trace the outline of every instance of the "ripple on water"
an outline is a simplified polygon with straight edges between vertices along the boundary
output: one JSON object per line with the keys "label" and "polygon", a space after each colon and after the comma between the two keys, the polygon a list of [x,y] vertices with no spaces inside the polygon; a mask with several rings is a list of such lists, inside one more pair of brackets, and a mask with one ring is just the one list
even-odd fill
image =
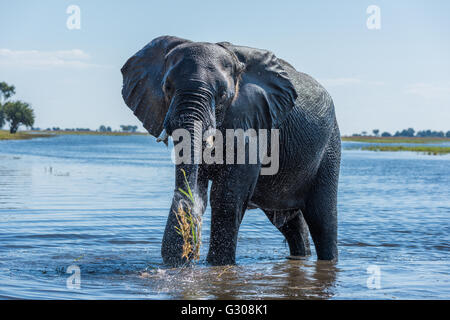
{"label": "ripple on water", "polygon": [[[168,299],[266,299],[341,299],[450,298],[449,261],[450,169],[448,156],[437,157],[403,153],[374,153],[363,151],[343,151],[339,191],[339,261],[335,263],[316,261],[315,255],[298,261],[287,260],[288,248],[281,235],[258,209],[247,212],[240,230],[236,266],[211,267],[202,260],[195,266],[175,269],[165,267],[160,256],[160,247],[173,189],[173,173],[169,151],[149,137],[63,136],[52,139],[0,142],[0,298],[58,299],[116,299],[139,298]],[[66,272],[70,265],[80,266],[82,283],[80,290],[68,289],[65,282],[69,276]],[[369,265],[380,269],[380,289],[372,290],[367,287]],[[210,212],[208,207],[204,220],[202,259],[206,257],[208,248]]]}

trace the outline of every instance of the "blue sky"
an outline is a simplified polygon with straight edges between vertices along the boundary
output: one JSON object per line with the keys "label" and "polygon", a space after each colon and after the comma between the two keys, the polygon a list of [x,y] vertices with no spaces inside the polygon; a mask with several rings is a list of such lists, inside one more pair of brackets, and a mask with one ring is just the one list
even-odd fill
{"label": "blue sky", "polygon": [[[416,129],[450,130],[450,34],[450,1],[233,1],[60,1],[0,1],[0,79],[16,86],[17,98],[31,103],[36,113],[36,126],[43,128],[55,126],[98,128],[102,123],[118,130],[119,124],[139,124],[124,103],[120,94],[122,83],[120,68],[128,58],[154,38],[166,34],[173,35],[196,41],[228,41],[238,44],[268,49],[290,62],[300,71],[308,73],[320,81],[332,95],[342,133],[348,134],[376,128],[389,131],[412,127]],[[81,8],[81,30],[70,30],[66,27],[67,7],[73,4]],[[381,30],[369,30],[365,24],[369,15],[365,12],[369,5],[377,5],[381,10]]]}

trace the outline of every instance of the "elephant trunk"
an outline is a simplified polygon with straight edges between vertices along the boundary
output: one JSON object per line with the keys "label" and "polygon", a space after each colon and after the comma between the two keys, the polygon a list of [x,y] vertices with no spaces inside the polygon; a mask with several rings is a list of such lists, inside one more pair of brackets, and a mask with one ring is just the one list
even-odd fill
{"label": "elephant trunk", "polygon": [[[215,117],[215,104],[214,97],[211,91],[203,87],[198,87],[194,90],[178,90],[172,99],[170,106],[164,121],[164,127],[168,135],[172,135],[173,131],[177,129],[183,129],[188,130],[192,135],[197,130],[202,130],[202,133],[210,128],[216,128]],[[201,124],[202,128],[196,127],[196,124]]]}
{"label": "elephant trunk", "polygon": [[[178,215],[180,206],[184,212],[189,212],[197,221],[201,221],[201,215],[203,214],[205,205],[204,203],[205,195],[199,194],[205,190],[199,191],[199,168],[200,164],[196,161],[196,156],[202,151],[203,143],[194,140],[201,138],[211,123],[214,124],[214,117],[211,116],[211,112],[206,112],[206,107],[202,102],[193,103],[191,99],[188,103],[172,104],[166,117],[165,124],[166,132],[171,136],[176,129],[183,129],[189,133],[190,141],[190,157],[182,162],[177,161],[175,168],[175,187],[174,194],[163,238],[161,251],[164,263],[174,266],[178,266],[187,262],[187,258],[182,258],[184,241],[178,230],[180,222],[180,218]],[[175,157],[181,156],[175,152]],[[187,143],[182,141],[177,143]],[[202,108],[198,107],[202,104]],[[174,145],[178,144],[174,141]]]}

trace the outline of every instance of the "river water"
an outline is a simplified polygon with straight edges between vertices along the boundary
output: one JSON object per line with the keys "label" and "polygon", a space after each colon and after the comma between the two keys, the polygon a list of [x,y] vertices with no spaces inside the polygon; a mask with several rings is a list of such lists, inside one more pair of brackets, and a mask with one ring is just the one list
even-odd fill
{"label": "river water", "polygon": [[108,136],[66,135],[51,138],[17,141],[0,141],[0,299],[22,298],[29,299],[253,299],[450,299],[450,220],[450,155],[432,156],[408,152],[376,152],[347,149],[356,145],[344,141],[339,194],[339,261],[335,263],[316,261],[314,247],[312,256],[300,261],[285,260],[289,250],[281,235],[260,210],[248,210],[240,228],[236,266],[210,267],[204,261],[208,247],[210,209],[206,211],[204,218],[202,258],[194,267],[171,269],[164,266],[160,254],[160,245],[171,200],[174,171],[169,150],[149,136]]}

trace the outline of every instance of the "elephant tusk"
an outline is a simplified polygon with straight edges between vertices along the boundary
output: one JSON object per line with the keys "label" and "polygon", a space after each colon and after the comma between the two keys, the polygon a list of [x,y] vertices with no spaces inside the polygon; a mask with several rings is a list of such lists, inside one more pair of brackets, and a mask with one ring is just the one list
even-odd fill
{"label": "elephant tusk", "polygon": [[161,132],[161,133],[159,137],[158,137],[156,141],[159,142],[164,142],[165,145],[168,146],[168,139],[169,135],[167,133],[165,129]]}
{"label": "elephant tusk", "polygon": [[207,137],[206,140],[206,144],[208,148],[213,148],[214,144],[214,137],[215,136],[211,135]]}

